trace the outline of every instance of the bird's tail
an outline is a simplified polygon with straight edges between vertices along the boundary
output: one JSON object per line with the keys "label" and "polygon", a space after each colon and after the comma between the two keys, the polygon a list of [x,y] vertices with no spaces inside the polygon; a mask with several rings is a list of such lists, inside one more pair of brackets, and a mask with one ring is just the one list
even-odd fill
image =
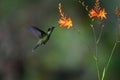
{"label": "bird's tail", "polygon": [[42,44],[37,44],[32,48],[32,52],[36,51],[34,50],[36,49]]}

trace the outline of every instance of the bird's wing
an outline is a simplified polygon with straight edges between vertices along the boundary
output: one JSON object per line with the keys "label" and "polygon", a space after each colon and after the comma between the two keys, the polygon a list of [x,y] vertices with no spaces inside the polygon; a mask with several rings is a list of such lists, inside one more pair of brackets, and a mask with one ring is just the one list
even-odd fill
{"label": "bird's wing", "polygon": [[36,27],[30,27],[29,30],[31,32],[38,37],[41,38],[46,35],[46,33],[40,29]]}

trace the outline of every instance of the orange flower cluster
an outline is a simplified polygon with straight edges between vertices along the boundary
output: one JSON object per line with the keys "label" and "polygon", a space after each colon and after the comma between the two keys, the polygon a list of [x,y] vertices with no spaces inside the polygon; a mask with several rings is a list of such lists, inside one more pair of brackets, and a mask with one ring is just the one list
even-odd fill
{"label": "orange flower cluster", "polygon": [[90,12],[89,17],[90,15],[90,18],[96,17],[102,20],[103,18],[106,19],[106,14],[107,14],[105,10],[106,9],[101,9],[98,14],[93,8]]}
{"label": "orange flower cluster", "polygon": [[96,17],[102,20],[103,18],[106,19],[106,14],[107,14],[105,10],[106,9],[101,9],[100,5],[99,4],[99,0],[96,0],[96,2],[94,7],[91,11],[90,9],[89,16],[91,18],[92,18]]}
{"label": "orange flower cluster", "polygon": [[58,8],[61,16],[60,20],[58,22],[61,27],[63,27],[68,28],[68,29],[72,27],[72,22],[71,18],[67,18],[62,11],[61,7],[61,3],[60,2]]}

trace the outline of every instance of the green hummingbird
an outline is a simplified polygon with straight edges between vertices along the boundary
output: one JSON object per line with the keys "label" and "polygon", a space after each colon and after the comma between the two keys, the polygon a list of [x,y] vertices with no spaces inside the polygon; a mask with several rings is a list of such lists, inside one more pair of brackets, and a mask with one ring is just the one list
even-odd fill
{"label": "green hummingbird", "polygon": [[46,32],[45,32],[42,30],[36,27],[30,27],[29,31],[33,33],[33,34],[39,38],[38,42],[36,44],[33,48],[32,51],[33,51],[41,45],[45,45],[48,41],[55,27],[51,27],[47,29],[49,30]]}

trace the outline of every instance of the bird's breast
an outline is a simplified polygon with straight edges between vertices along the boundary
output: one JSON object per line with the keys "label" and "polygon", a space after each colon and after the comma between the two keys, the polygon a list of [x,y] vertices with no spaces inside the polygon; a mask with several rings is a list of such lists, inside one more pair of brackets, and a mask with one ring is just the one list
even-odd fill
{"label": "bird's breast", "polygon": [[42,42],[45,44],[48,40],[48,36],[45,36],[42,38]]}

